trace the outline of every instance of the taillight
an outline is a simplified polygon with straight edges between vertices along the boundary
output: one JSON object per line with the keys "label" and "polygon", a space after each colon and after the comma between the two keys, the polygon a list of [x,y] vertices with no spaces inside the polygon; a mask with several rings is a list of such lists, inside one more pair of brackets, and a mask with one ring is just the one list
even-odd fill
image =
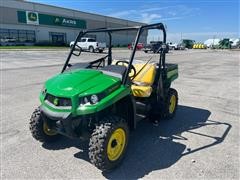
{"label": "taillight", "polygon": [[98,43],[96,43],[96,46],[98,46]]}

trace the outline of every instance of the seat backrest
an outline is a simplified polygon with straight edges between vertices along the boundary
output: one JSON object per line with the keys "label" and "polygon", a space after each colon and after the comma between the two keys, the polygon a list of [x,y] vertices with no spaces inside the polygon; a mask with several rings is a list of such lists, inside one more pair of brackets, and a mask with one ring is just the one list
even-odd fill
{"label": "seat backrest", "polygon": [[[153,64],[146,64],[148,65],[143,64],[134,64],[134,66],[137,72],[137,76],[133,79],[133,83],[145,86],[151,86],[153,84],[156,73],[156,66]],[[145,67],[143,66],[145,65]],[[139,72],[140,70],[140,74]]]}

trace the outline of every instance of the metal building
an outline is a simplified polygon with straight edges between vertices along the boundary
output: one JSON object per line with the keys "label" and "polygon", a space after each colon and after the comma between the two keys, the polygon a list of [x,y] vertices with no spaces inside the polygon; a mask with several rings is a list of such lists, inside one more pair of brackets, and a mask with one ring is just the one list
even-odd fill
{"label": "metal building", "polygon": [[[117,27],[142,25],[142,23],[100,15],[78,11],[54,6],[30,2],[28,2],[21,0],[1,0],[0,7],[0,41],[2,45],[11,44],[52,44],[56,45],[67,44],[71,41],[74,40],[79,30],[84,29],[90,29],[110,27]],[[126,45],[132,42],[135,36],[136,32],[121,32],[113,35],[113,45]],[[107,34],[98,34],[94,35],[98,41],[107,41]],[[144,34],[140,42],[146,42],[147,38],[147,33]]]}

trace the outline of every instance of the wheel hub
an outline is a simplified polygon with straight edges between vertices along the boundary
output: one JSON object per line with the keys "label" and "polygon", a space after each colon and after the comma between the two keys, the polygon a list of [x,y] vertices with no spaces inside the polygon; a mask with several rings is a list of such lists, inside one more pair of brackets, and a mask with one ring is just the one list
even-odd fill
{"label": "wheel hub", "polygon": [[126,136],[125,131],[121,128],[119,128],[115,130],[110,137],[107,148],[107,152],[108,158],[109,160],[114,161],[118,159],[121,155],[122,154],[125,147],[126,140]]}
{"label": "wheel hub", "polygon": [[57,134],[54,130],[50,129],[46,123],[44,121],[43,126],[43,130],[45,134],[49,136],[53,136]]}
{"label": "wheel hub", "polygon": [[117,146],[117,141],[118,140],[114,139],[111,144],[111,147],[114,148]]}
{"label": "wheel hub", "polygon": [[176,105],[176,96],[174,95],[172,95],[170,99],[169,112],[170,113],[172,114],[174,112]]}

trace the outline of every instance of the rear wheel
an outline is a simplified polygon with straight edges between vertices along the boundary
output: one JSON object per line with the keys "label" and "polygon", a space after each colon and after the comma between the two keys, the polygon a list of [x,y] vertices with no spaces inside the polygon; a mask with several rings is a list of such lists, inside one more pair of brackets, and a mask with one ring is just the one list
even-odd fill
{"label": "rear wheel", "polygon": [[94,53],[94,47],[90,46],[89,49],[90,52],[93,53]]}
{"label": "rear wheel", "polygon": [[124,156],[127,147],[129,130],[126,121],[119,117],[115,116],[109,116],[105,118],[101,124],[97,125],[91,136],[89,146],[89,156],[90,160],[95,166],[103,171],[107,171],[112,169],[118,165],[121,161]]}
{"label": "rear wheel", "polygon": [[41,142],[52,142],[58,140],[58,138],[61,136],[58,134],[53,130],[49,128],[46,122],[45,123],[41,115],[40,110],[38,107],[32,114],[31,118],[30,119],[30,130],[32,134],[33,137],[37,140]]}
{"label": "rear wheel", "polygon": [[154,122],[158,122],[161,119],[169,119],[173,118],[176,112],[178,104],[178,95],[176,90],[171,88],[170,88],[167,95],[165,102],[163,101],[165,100],[161,99],[157,106],[154,105],[152,110],[149,115],[150,119],[154,121]]}
{"label": "rear wheel", "polygon": [[169,119],[173,118],[176,112],[178,104],[178,94],[176,90],[172,88],[170,88],[168,93],[165,112],[165,118]]}
{"label": "rear wheel", "polygon": [[99,53],[102,53],[103,52],[102,48],[100,51],[99,49]]}

